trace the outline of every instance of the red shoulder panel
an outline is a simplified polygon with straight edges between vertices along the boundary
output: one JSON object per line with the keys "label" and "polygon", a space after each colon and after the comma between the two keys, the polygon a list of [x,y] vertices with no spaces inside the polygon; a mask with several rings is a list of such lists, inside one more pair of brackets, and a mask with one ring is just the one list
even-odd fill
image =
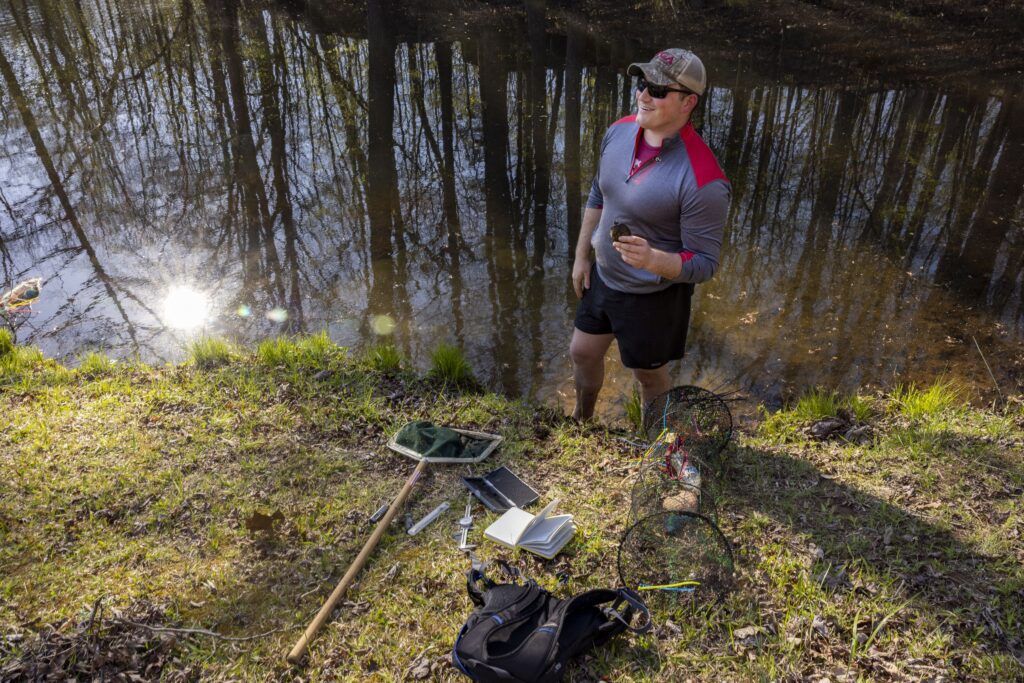
{"label": "red shoulder panel", "polygon": [[635,122],[636,118],[636,114],[621,118],[613,123],[612,126],[620,124],[627,123]]}
{"label": "red shoulder panel", "polygon": [[696,183],[699,188],[710,182],[717,180],[722,180],[729,182],[717,161],[714,155],[694,129],[691,123],[687,123],[680,131],[680,136],[686,148],[695,176]]}

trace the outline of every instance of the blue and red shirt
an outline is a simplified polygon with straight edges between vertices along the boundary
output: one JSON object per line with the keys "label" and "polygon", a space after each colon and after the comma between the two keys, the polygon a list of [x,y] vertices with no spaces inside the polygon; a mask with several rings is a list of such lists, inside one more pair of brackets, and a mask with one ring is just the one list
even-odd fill
{"label": "blue and red shirt", "polygon": [[[612,289],[632,293],[648,293],[661,290],[677,282],[699,283],[709,280],[718,268],[720,251],[731,198],[731,187],[713,154],[689,123],[677,135],[665,139],[660,150],[647,146],[635,116],[628,116],[611,125],[605,135],[597,171],[586,206],[603,209],[600,221],[591,238],[600,277]],[[678,277],[671,280],[626,264],[612,245],[610,230],[615,223],[626,224],[633,235],[644,237],[654,249],[680,253],[682,268]]]}

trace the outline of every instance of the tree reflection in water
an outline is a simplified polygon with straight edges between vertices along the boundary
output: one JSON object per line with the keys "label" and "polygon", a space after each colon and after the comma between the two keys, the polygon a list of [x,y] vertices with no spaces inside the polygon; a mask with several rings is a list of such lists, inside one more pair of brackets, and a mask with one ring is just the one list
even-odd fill
{"label": "tree reflection in water", "polygon": [[[382,0],[360,7],[311,5],[294,15],[242,0],[208,0],[125,10],[106,0],[14,0],[2,10],[3,156],[0,160],[0,262],[5,283],[36,273],[48,280],[44,298],[20,335],[53,355],[76,354],[89,345],[157,359],[179,355],[183,339],[160,323],[160,295],[186,280],[213,292],[212,319],[202,331],[245,338],[326,328],[338,342],[357,345],[378,340],[370,319],[384,313],[396,320],[395,342],[416,360],[443,339],[464,346],[480,375],[502,390],[550,399],[568,387],[567,343],[574,302],[568,286],[569,257],[604,128],[626,110],[633,95],[623,67],[653,52],[645,36],[620,35],[533,1],[502,11],[487,5],[423,22]],[[734,198],[720,275],[697,291],[692,342],[679,378],[751,389],[768,400],[814,384],[838,386],[930,379],[943,372],[972,382],[986,376],[971,337],[989,353],[1003,382],[1024,335],[1024,206],[1024,104],[1018,91],[866,87],[849,77],[761,74],[711,49],[712,87],[701,105],[700,126],[733,181]]]}

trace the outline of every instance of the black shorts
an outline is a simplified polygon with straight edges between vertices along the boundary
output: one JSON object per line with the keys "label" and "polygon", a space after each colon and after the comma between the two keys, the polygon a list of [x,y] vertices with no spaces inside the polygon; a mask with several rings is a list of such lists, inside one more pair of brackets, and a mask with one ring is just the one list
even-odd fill
{"label": "black shorts", "polygon": [[611,289],[599,278],[595,264],[590,273],[590,288],[585,290],[577,306],[574,327],[588,334],[614,334],[617,341],[623,366],[633,369],[654,369],[683,357],[689,322],[694,285],[690,283],[678,283],[656,292],[645,294],[630,294]]}

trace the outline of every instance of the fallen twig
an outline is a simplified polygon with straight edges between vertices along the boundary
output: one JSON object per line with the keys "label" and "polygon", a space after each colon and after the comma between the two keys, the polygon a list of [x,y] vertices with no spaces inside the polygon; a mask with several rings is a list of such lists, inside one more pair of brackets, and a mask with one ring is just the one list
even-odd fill
{"label": "fallen twig", "polygon": [[121,618],[114,620],[134,627],[143,628],[155,632],[161,633],[165,632],[170,633],[176,633],[196,635],[203,635],[229,641],[239,642],[252,640],[264,637],[287,630],[287,628],[283,627],[275,629],[262,633],[250,636],[240,637],[227,636],[216,632],[205,629],[187,628],[179,628],[156,626],[152,626],[128,620]]}

